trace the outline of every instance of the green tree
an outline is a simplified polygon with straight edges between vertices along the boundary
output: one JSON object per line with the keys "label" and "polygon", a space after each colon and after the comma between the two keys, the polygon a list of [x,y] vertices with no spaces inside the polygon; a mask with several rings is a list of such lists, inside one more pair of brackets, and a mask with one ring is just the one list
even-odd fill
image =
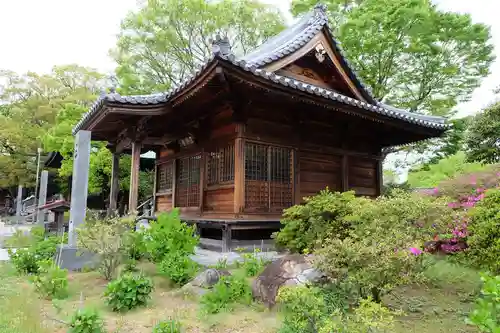
{"label": "green tree", "polygon": [[283,28],[283,19],[277,9],[254,0],[228,0],[216,1],[194,0],[147,0],[138,12],[130,12],[122,23],[117,46],[110,52],[118,64],[117,73],[120,85],[120,92],[124,94],[139,93],[150,93],[154,91],[164,91],[179,84],[211,55],[211,46],[209,39],[219,32],[224,32],[229,38],[235,52],[244,53],[261,43],[265,39],[276,34]]}
{"label": "green tree", "polygon": [[45,134],[55,123],[56,118],[61,109],[70,103],[82,108],[88,108],[99,88],[103,76],[94,70],[75,65],[55,66],[50,73],[41,75],[31,72],[24,74],[18,74],[11,71],[0,71],[0,130],[0,187],[7,187],[19,184],[30,185],[34,183],[36,166],[36,154],[37,148],[42,146],[41,139]]}
{"label": "green tree", "polygon": [[[328,5],[333,27],[337,28],[335,32],[353,66],[366,83],[371,87],[376,98],[397,106],[433,115],[450,115],[453,107],[459,102],[468,99],[472,91],[489,72],[490,65],[494,59],[493,46],[490,42],[490,28],[484,25],[472,22],[470,15],[441,11],[429,0],[328,0]],[[318,1],[312,0],[293,0],[292,10],[295,15],[308,10]]]}
{"label": "green tree", "polygon": [[471,122],[465,141],[466,145],[467,158],[469,161],[473,161],[487,163],[500,163],[500,102],[497,102],[476,115]]}
{"label": "green tree", "polygon": [[[45,151],[58,151],[63,157],[62,165],[59,171],[59,175],[65,178],[71,176],[73,171],[73,160],[74,138],[72,134],[72,129],[82,116],[89,109],[81,105],[73,103],[69,103],[62,106],[56,118],[54,126],[51,127],[43,137],[44,147]],[[111,183],[112,159],[112,154],[106,147],[106,142],[93,142],[89,166],[89,193],[97,194],[102,193],[105,197],[109,194]],[[119,173],[120,185],[120,189],[124,192],[129,191],[131,160],[130,155],[122,155],[120,159],[120,169]],[[152,172],[140,172],[139,195],[139,199],[142,200],[152,194]]]}

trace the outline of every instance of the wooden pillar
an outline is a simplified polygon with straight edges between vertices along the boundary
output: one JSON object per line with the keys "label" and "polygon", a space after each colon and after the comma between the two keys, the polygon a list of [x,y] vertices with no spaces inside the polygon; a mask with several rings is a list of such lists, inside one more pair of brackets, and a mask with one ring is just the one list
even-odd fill
{"label": "wooden pillar", "polygon": [[[156,201],[157,195],[156,197],[157,189],[158,167],[155,160],[154,176],[153,185],[153,195],[151,211],[151,215],[154,216],[156,212]],[[158,152],[157,155],[158,157]]]}
{"label": "wooden pillar", "polygon": [[344,191],[344,192],[349,190],[349,179],[348,170],[349,162],[349,158],[347,155],[343,155],[341,168],[342,180],[342,191]]}
{"label": "wooden pillar", "polygon": [[199,187],[200,185],[199,194],[199,212],[201,215],[203,211],[204,199],[204,195],[206,179],[206,155],[203,149],[202,151],[200,161],[200,182]]}
{"label": "wooden pillar", "polygon": [[172,162],[172,185],[171,196],[172,208],[175,208],[176,206],[176,193],[177,173],[177,161],[175,158]]}
{"label": "wooden pillar", "polygon": [[139,142],[132,142],[132,157],[130,178],[129,199],[129,213],[137,213],[138,199],[139,175],[141,147],[143,145]]}
{"label": "wooden pillar", "polygon": [[222,235],[222,252],[229,252],[231,251],[232,241],[232,234],[231,225],[229,224],[225,224],[224,226],[223,224]]}
{"label": "wooden pillar", "polygon": [[237,124],[237,136],[235,140],[234,153],[235,155],[234,160],[235,166],[234,173],[234,214],[237,216],[244,211],[245,203],[245,164],[244,143],[243,134],[244,128],[244,124]]}
{"label": "wooden pillar", "polygon": [[379,196],[381,195],[383,187],[383,160],[381,159],[380,158],[377,162],[376,166],[377,170],[376,177],[376,195]]}
{"label": "wooden pillar", "polygon": [[292,152],[293,173],[293,191],[294,189],[293,196],[293,204],[295,205],[300,204],[302,200],[300,186],[300,170],[299,149],[293,149]]}
{"label": "wooden pillar", "polygon": [[120,153],[116,152],[113,152],[112,163],[111,180],[111,184],[109,204],[108,215],[115,213],[117,209],[117,204],[119,189],[119,167]]}

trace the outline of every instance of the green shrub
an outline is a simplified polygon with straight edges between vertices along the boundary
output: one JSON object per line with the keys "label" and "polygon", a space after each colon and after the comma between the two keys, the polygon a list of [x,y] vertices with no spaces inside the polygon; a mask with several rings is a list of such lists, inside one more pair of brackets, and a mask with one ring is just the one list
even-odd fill
{"label": "green shrub", "polygon": [[146,242],[146,247],[153,261],[159,263],[167,256],[171,254],[182,255],[188,255],[193,254],[199,239],[196,235],[194,227],[188,225],[180,220],[178,209],[174,209],[169,213],[163,213],[158,216],[157,221],[150,224],[150,228],[146,230],[144,235]]}
{"label": "green shrub", "polygon": [[130,259],[139,260],[143,258],[147,252],[146,246],[144,238],[144,231],[138,231],[130,230],[126,236],[126,240],[125,249],[126,253]]}
{"label": "green shrub", "polygon": [[137,263],[135,259],[128,259],[125,263],[122,273],[128,273],[139,272],[139,268],[137,267]]}
{"label": "green shrub", "polygon": [[311,251],[322,244],[325,239],[331,235],[335,235],[341,239],[345,238],[348,234],[351,227],[351,222],[349,218],[355,208],[352,203],[357,200],[360,204],[363,199],[356,199],[354,192],[351,191],[342,193],[329,191],[328,188],[322,191],[316,196],[305,198],[305,204],[294,206],[285,210],[281,223],[285,225],[280,231],[275,234],[275,238],[277,246],[283,247],[293,252],[298,252]]}
{"label": "green shrub", "polygon": [[213,314],[223,311],[231,311],[236,303],[250,304],[252,300],[252,294],[251,289],[245,277],[231,276],[224,276],[220,278],[219,282],[214,285],[213,289],[202,296],[200,301],[202,310],[204,313]]}
{"label": "green shrub", "polygon": [[340,333],[364,333],[368,332],[373,333],[380,333],[385,332],[390,333],[394,332],[394,316],[403,314],[400,312],[394,312],[377,303],[373,302],[369,299],[360,300],[360,303],[358,307],[354,309],[352,313],[343,314],[338,311],[328,316],[328,318],[323,322],[321,327],[318,332],[321,333],[329,333],[333,332]]}
{"label": "green shrub", "polygon": [[467,252],[467,256],[473,265],[489,270],[495,274],[500,274],[500,189],[490,189],[485,192],[484,199],[478,202],[474,208],[469,211],[470,217],[468,228],[470,235],[467,240],[469,248]]}
{"label": "green shrub", "polygon": [[78,229],[78,237],[77,239],[79,247],[97,255],[98,263],[98,270],[105,279],[110,280],[116,275],[117,268],[122,264],[127,254],[126,240],[129,234],[131,227],[131,223],[129,218],[122,218],[115,217],[102,220],[87,220],[83,226]]}
{"label": "green shrub", "polygon": [[36,256],[39,261],[51,260],[55,257],[57,246],[60,242],[59,238],[54,236],[50,236],[42,240],[38,241],[33,245],[32,249],[35,253]]}
{"label": "green shrub", "polygon": [[146,277],[142,274],[127,273],[112,281],[108,284],[104,294],[106,298],[106,303],[110,306],[113,311],[126,311],[146,304],[150,297],[150,295],[153,290],[153,285],[152,280]]}
{"label": "green shrub", "polygon": [[350,216],[351,226],[348,236],[343,239],[334,236],[324,242],[323,247],[316,252],[316,266],[333,280],[345,280],[358,286],[363,297],[371,296],[375,302],[380,302],[381,296],[389,292],[397,285],[410,282],[421,270],[423,255],[420,249],[423,243],[441,230],[453,220],[453,210],[447,206],[444,198],[437,199],[432,197],[398,191],[394,191],[391,196],[363,202],[355,212]]}
{"label": "green shrub", "polygon": [[481,292],[481,296],[477,301],[474,309],[470,316],[469,321],[478,327],[482,332],[491,333],[496,333],[500,332],[500,276],[492,276],[485,274],[482,275],[483,286]]}
{"label": "green shrub", "polygon": [[34,243],[40,242],[44,240],[46,235],[45,227],[43,227],[38,225],[32,227],[29,232],[33,242]]}
{"label": "green shrub", "polygon": [[[51,260],[54,258],[56,251],[58,242],[57,238],[51,237],[43,238],[43,236],[36,233],[30,236],[30,241],[31,245],[27,248],[22,248],[15,251],[8,249],[9,256],[17,271],[22,274],[37,274],[40,268],[37,262]],[[33,230],[38,230],[35,226]]]}
{"label": "green shrub", "polygon": [[280,333],[316,333],[321,326],[323,321],[327,315],[327,310],[323,296],[319,288],[302,286],[297,287],[281,287],[278,293],[277,300],[284,317]]}
{"label": "green shrub", "polygon": [[312,287],[301,286],[297,287],[282,287],[279,291],[277,299],[281,309],[284,314],[284,318],[280,333],[328,333],[335,332],[342,333],[393,332],[394,315],[400,313],[392,312],[381,305],[373,302],[369,299],[361,301],[358,307],[353,308],[351,312],[346,309],[332,307],[329,303],[332,299],[327,296],[329,292],[317,287]]}
{"label": "green shrub", "polygon": [[105,333],[103,322],[99,313],[93,309],[85,308],[83,309],[78,309],[73,315],[70,321],[69,326],[70,327],[68,333]]}
{"label": "green shrub", "polygon": [[8,252],[10,260],[15,267],[18,273],[23,274],[36,274],[39,272],[39,268],[38,261],[34,252],[29,249],[17,249],[15,252],[10,249],[9,248]]}
{"label": "green shrub", "polygon": [[164,259],[160,262],[159,267],[159,271],[165,276],[173,282],[178,285],[183,285],[190,281],[195,275],[198,269],[198,265],[187,255],[174,252],[164,257]]}
{"label": "green shrub", "polygon": [[181,323],[176,320],[166,320],[168,321],[163,321],[158,323],[153,329],[153,333],[180,333],[182,332],[182,328]]}
{"label": "green shrub", "polygon": [[245,272],[246,276],[251,277],[256,276],[262,270],[266,263],[266,262],[263,258],[259,258],[257,255],[260,251],[259,249],[255,249],[253,253],[242,253],[241,255],[243,259],[243,263],[241,265]]}
{"label": "green shrub", "polygon": [[33,282],[35,286],[36,291],[41,295],[46,298],[51,299],[62,299],[68,296],[68,273],[66,269],[61,269],[51,261],[46,261],[41,263],[40,264],[40,269],[39,274],[33,277]]}

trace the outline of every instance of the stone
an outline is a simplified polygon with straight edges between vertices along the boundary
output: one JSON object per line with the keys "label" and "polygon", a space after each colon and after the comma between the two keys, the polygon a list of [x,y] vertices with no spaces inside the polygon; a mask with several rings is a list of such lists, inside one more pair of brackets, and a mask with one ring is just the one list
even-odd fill
{"label": "stone", "polygon": [[322,273],[316,270],[312,265],[312,256],[293,254],[287,255],[270,263],[258,277],[253,281],[252,288],[252,293],[254,298],[261,301],[269,307],[275,306],[276,301],[276,297],[281,286],[298,286],[313,283],[321,282],[325,277]]}
{"label": "stone", "polygon": [[59,265],[60,268],[68,269],[70,271],[79,271],[86,268],[93,268],[97,267],[97,256],[91,253],[83,252],[77,248],[66,244],[62,244],[58,246],[56,254],[56,261]]}
{"label": "stone", "polygon": [[222,276],[231,276],[230,272],[223,270],[211,269],[207,269],[196,276],[193,280],[182,287],[181,289],[183,292],[200,296],[204,294],[218,282]]}
{"label": "stone", "polygon": [[88,185],[89,166],[91,146],[91,132],[89,131],[79,130],[75,136],[74,155],[72,182],[72,187],[70,209],[70,213],[68,237],[68,242],[71,247],[76,247],[77,243],[77,237],[76,230],[84,223],[87,207]]}
{"label": "stone", "polygon": [[231,275],[228,271],[224,270],[220,270],[214,269],[211,268],[204,271],[194,278],[190,283],[193,286],[204,288],[210,288],[218,282],[222,276],[227,276]]}
{"label": "stone", "polygon": [[[48,171],[44,169],[41,173],[40,180],[39,194],[38,203],[38,207],[44,206],[46,203],[47,195],[48,175]],[[43,209],[37,209],[37,216],[36,218],[37,224],[43,227],[45,224],[45,210]]]}

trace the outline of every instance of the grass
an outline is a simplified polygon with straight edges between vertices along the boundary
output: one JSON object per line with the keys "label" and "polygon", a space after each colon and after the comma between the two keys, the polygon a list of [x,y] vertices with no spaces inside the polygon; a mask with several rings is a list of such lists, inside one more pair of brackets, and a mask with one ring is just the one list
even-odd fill
{"label": "grass", "polygon": [[[281,325],[280,316],[259,306],[239,307],[233,312],[207,316],[200,315],[197,298],[172,288],[168,282],[157,273],[155,266],[149,263],[141,263],[140,267],[154,280],[155,288],[151,303],[147,307],[141,308],[122,314],[113,313],[105,305],[101,297],[107,283],[97,272],[70,273],[70,297],[65,300],[54,302],[38,299],[26,277],[16,277],[9,265],[0,265],[0,277],[3,283],[0,292],[0,333],[62,333],[67,331],[67,327],[53,318],[66,321],[82,303],[96,308],[104,315],[107,333],[150,333],[155,325],[161,320],[174,319],[181,321],[186,333],[202,332],[219,333],[228,332],[251,333],[276,333]],[[405,311],[405,316],[397,318],[395,333],[478,332],[475,328],[465,323],[465,318],[470,310],[480,283],[477,272],[449,262],[445,260],[437,260],[424,272],[425,283],[401,287],[383,299],[386,306]]]}
{"label": "grass", "polygon": [[43,302],[39,300],[35,292],[29,282],[23,277],[16,276],[14,271],[10,265],[6,264],[0,264],[0,279],[2,282],[0,285],[0,332],[5,333],[48,333],[57,332],[56,328],[51,323],[46,321],[43,316]]}
{"label": "grass", "polygon": [[480,289],[481,283],[478,272],[469,268],[456,264],[444,259],[438,259],[431,263],[424,273],[424,283],[400,287],[384,299],[384,303],[393,308],[402,309],[406,314],[399,318],[396,324],[396,333],[423,333],[454,332],[458,333],[479,332],[476,328],[466,324],[465,320],[472,308],[476,296]]}

